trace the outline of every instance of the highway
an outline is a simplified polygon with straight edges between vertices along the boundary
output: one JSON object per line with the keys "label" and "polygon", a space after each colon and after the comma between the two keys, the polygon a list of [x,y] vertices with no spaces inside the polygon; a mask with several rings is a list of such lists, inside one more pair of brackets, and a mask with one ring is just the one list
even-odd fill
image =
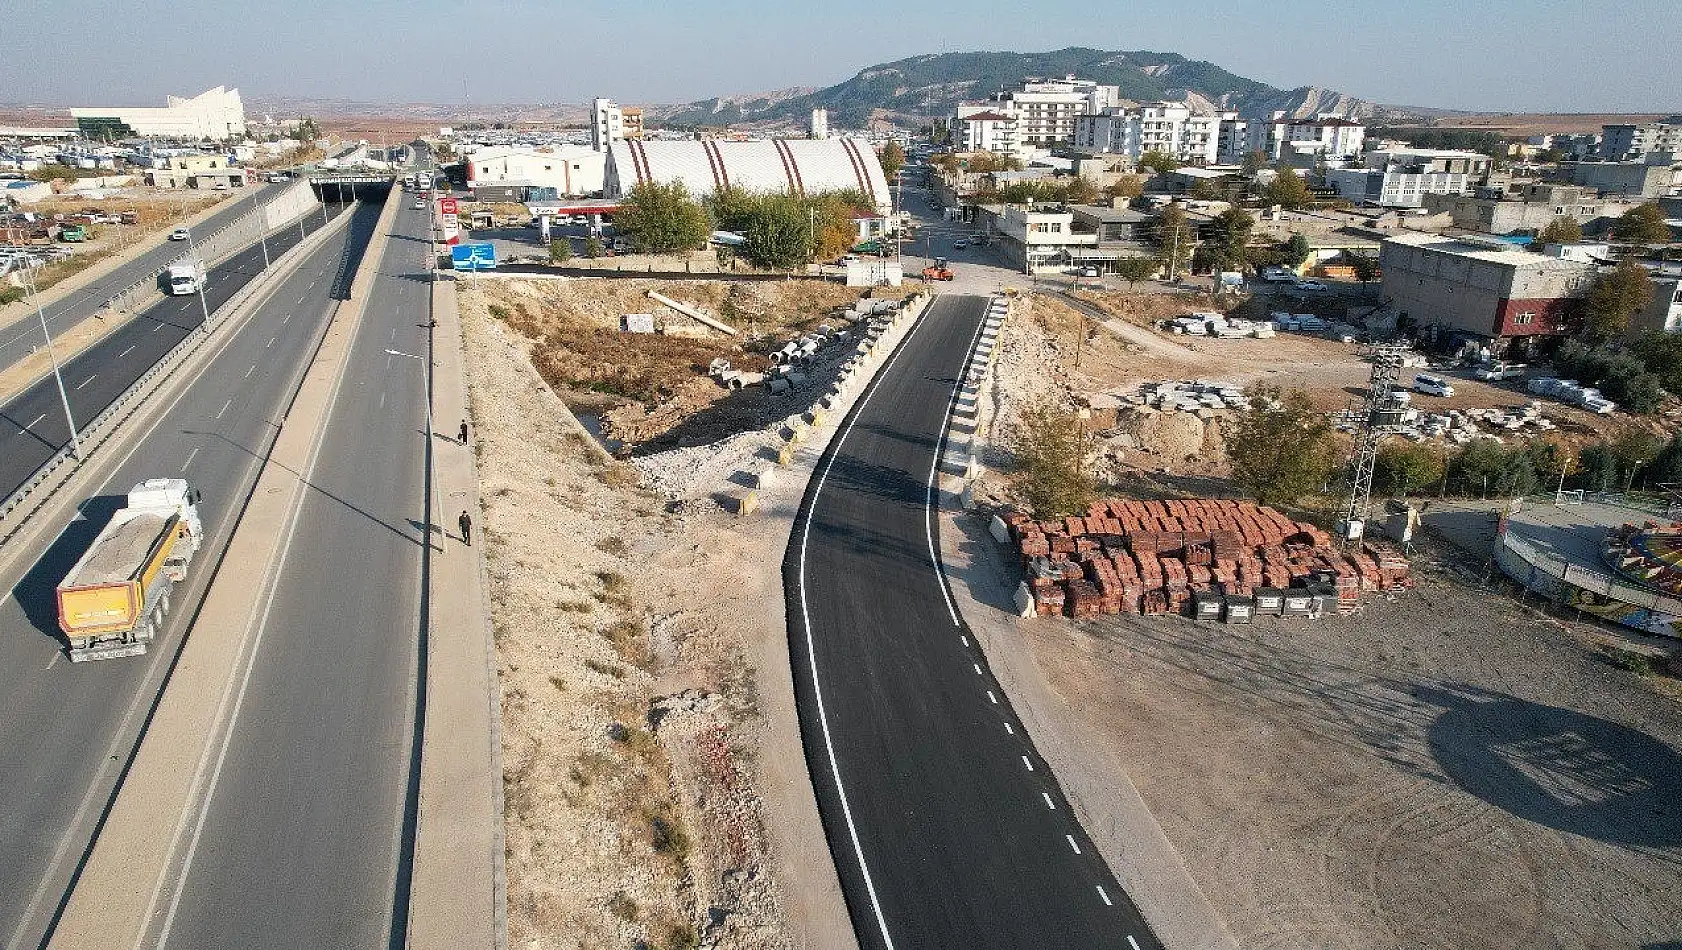
{"label": "highway", "polygon": [[[386,353],[430,354],[430,295],[425,277],[429,218],[395,190],[391,200],[402,200],[338,394],[326,421],[307,493],[283,548],[285,554],[271,602],[260,620],[252,668],[241,688],[206,798],[192,813],[181,866],[171,870],[150,947],[210,948],[401,947],[405,931],[418,743],[416,716],[422,655],[423,541],[427,515],[425,362]],[[431,442],[438,452],[467,452],[449,438]],[[453,436],[458,419],[437,421]]]}
{"label": "highway", "polygon": [[[70,293],[52,305],[43,308],[50,329],[55,336],[99,312],[107,300],[134,283],[149,277],[186,252],[186,243],[166,240],[167,230],[174,230],[172,225],[165,231],[143,239],[162,241],[157,246]],[[0,330],[0,370],[11,366],[43,343],[38,316],[32,312]],[[207,236],[253,210],[258,202],[278,192],[285,185],[260,185],[251,187],[227,201],[193,229],[195,237]]]}
{"label": "highway", "polygon": [[1106,948],[1152,950],[1160,946],[1078,822],[953,604],[938,565],[936,459],[955,391],[986,309],[987,297],[939,296],[836,434],[808,486],[783,566],[797,702],[808,764],[856,933],[865,949]]}
{"label": "highway", "polygon": [[[357,206],[347,227],[310,253],[226,344],[226,348],[192,380],[81,509],[85,518],[71,522],[40,556],[0,578],[0,684],[6,712],[0,732],[0,909],[0,949],[34,950],[48,933],[182,639],[276,431],[275,425],[309,361],[334,306],[331,293],[347,286],[380,208]],[[137,481],[158,476],[184,477],[203,491],[201,510],[208,538],[173,612],[147,656],[77,664],[68,663],[56,625],[53,588]],[[160,324],[175,333],[190,328],[191,320]],[[157,321],[142,317],[134,322],[146,334]]]}
{"label": "highway", "polygon": [[[201,327],[206,306],[212,313],[264,270],[264,255],[261,243],[256,243],[209,269],[202,305],[198,294],[165,297],[62,365],[65,392],[79,428],[94,418],[180,341]],[[10,495],[71,439],[57,383],[50,373],[0,408],[0,499]],[[323,227],[323,215],[307,214],[299,222],[274,232],[266,241],[271,259],[300,242],[300,235]],[[343,205],[328,205],[329,218],[343,209]]]}

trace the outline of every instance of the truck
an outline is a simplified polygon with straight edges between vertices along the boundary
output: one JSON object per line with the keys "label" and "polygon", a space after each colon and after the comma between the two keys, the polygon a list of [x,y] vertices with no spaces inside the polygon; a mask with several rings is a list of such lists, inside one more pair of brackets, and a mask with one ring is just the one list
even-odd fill
{"label": "truck", "polygon": [[170,265],[165,272],[164,281],[167,292],[171,295],[188,295],[198,292],[201,286],[201,270],[198,262],[184,259]]}
{"label": "truck", "polygon": [[59,240],[68,243],[79,243],[87,241],[90,236],[86,225],[81,223],[66,223],[59,229]]}
{"label": "truck", "polygon": [[193,556],[202,545],[202,526],[198,512],[199,492],[182,479],[153,478],[134,486],[127,495],[125,508],[119,509],[56,588],[58,623],[68,642],[68,656],[74,662],[144,655],[168,614],[175,586],[185,581]]}

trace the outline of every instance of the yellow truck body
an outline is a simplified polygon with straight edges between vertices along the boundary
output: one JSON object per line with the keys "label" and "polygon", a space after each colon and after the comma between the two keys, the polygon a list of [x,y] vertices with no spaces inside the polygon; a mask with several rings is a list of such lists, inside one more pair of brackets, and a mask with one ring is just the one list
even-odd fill
{"label": "yellow truck body", "polygon": [[62,631],[73,637],[93,636],[131,630],[148,610],[147,593],[186,530],[179,517],[145,514],[115,525],[97,539],[89,554],[58,589],[59,620]]}

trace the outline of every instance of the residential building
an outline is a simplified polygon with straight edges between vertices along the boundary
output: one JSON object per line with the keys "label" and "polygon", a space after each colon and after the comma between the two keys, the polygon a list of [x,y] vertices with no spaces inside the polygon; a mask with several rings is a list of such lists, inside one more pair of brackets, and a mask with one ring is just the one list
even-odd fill
{"label": "residential building", "polygon": [[1585,161],[1569,166],[1570,179],[1574,183],[1600,192],[1636,198],[1655,198],[1663,196],[1682,186],[1682,164],[1677,164],[1676,157],[1682,154],[1681,150],[1675,153],[1664,151],[1650,151],[1637,161]]}
{"label": "residential building", "polygon": [[1200,184],[1213,188],[1217,195],[1230,195],[1236,191],[1241,193],[1247,185],[1247,179],[1239,168],[1229,166],[1219,167],[1183,166],[1161,176],[1160,180],[1165,191],[1173,195],[1187,195],[1198,189]]}
{"label": "residential building", "polygon": [[1018,136],[1018,123],[1014,115],[984,106],[961,106],[957,110],[954,140],[960,151],[986,151],[1004,155],[1019,155],[1021,142]]}
{"label": "residential building", "polygon": [[829,137],[828,114],[827,109],[813,109],[811,113],[810,130],[810,138],[814,140],[825,140]]}
{"label": "residential building", "polygon": [[645,137],[644,116],[643,109],[639,107],[621,107],[622,134],[624,139],[641,139]]}
{"label": "residential building", "polygon": [[217,86],[193,97],[168,96],[164,107],[75,107],[70,110],[80,133],[90,139],[156,138],[223,141],[245,137],[246,131],[245,113],[238,89]]}
{"label": "residential building", "polygon": [[614,101],[604,98],[595,98],[592,104],[591,146],[595,151],[604,152],[614,143],[625,139],[623,112]]}
{"label": "residential building", "polygon": [[1227,111],[1218,114],[1219,123],[1218,140],[1216,152],[1216,162],[1220,164],[1241,165],[1251,152],[1258,148],[1250,143],[1250,123],[1239,117],[1239,113]]}
{"label": "residential building", "polygon": [[985,102],[960,104],[956,111],[957,127],[961,133],[967,114],[990,113],[1000,115],[1016,123],[1009,133],[1017,149],[1042,149],[1074,143],[1077,117],[1084,115],[1097,114],[1120,103],[1118,87],[1066,76],[1060,79],[1027,79],[1020,90],[1002,93]]}
{"label": "residential building", "polygon": [[1682,115],[1675,115],[1652,123],[1640,124],[1603,124],[1599,156],[1605,160],[1612,162],[1641,161],[1649,153],[1660,151],[1682,154]]}
{"label": "residential building", "polygon": [[1629,336],[1636,337],[1649,332],[1682,333],[1682,278],[1673,274],[1653,276],[1653,297],[1647,308],[1632,318],[1628,331]]}
{"label": "residential building", "polygon": [[[492,188],[499,192],[532,189],[552,189],[557,195],[580,196],[599,194],[604,187],[606,154],[576,145],[529,146],[481,146],[465,156],[467,184],[476,197]],[[525,194],[510,194],[511,200],[525,200]]]}
{"label": "residential building", "polygon": [[1097,250],[1098,236],[1096,232],[1077,230],[1073,213],[1063,205],[985,205],[977,208],[977,222],[988,234],[996,239],[997,247],[1014,266],[1030,273],[1046,270],[1061,270],[1088,258]]}
{"label": "residential building", "polygon": [[1560,134],[1533,135],[1527,141],[1528,145],[1557,152],[1566,158],[1578,161],[1599,155],[1602,144],[1602,136],[1598,133]]}
{"label": "residential building", "polygon": [[859,191],[868,197],[879,214],[892,214],[892,197],[876,152],[864,141],[846,136],[824,140],[786,139],[748,141],[622,141],[611,143],[606,160],[604,196],[620,198],[641,182],[683,183],[693,197],[703,198],[726,186],[738,186],[750,192],[792,193],[803,196],[833,191]]}
{"label": "residential building", "polygon": [[1552,257],[1518,249],[1495,238],[1484,239],[1408,232],[1385,237],[1381,246],[1382,294],[1397,315],[1399,325],[1441,334],[1462,334],[1497,343],[1501,350],[1516,342],[1522,350],[1537,338],[1565,333],[1576,323],[1580,301],[1594,278],[1596,265],[1586,261]]}
{"label": "residential building", "polygon": [[1328,164],[1340,164],[1359,157],[1363,148],[1365,129],[1360,122],[1333,115],[1323,115],[1310,119],[1293,119],[1282,111],[1276,111],[1270,120],[1250,125],[1249,150],[1263,150],[1271,160],[1281,159],[1291,152],[1313,153],[1323,157]]}
{"label": "residential building", "polygon": [[1601,198],[1595,191],[1578,186],[1543,183],[1531,183],[1511,192],[1490,193],[1490,189],[1479,189],[1476,195],[1442,194],[1422,195],[1422,207],[1434,213],[1445,212],[1451,215],[1454,227],[1493,234],[1509,234],[1525,231],[1539,232],[1556,220],[1570,217],[1587,231],[1601,231],[1609,221],[1635,205],[1634,201]]}
{"label": "residential building", "polygon": [[1388,207],[1424,207],[1423,197],[1428,194],[1468,194],[1489,169],[1490,159],[1481,153],[1458,150],[1406,149],[1389,148],[1366,153],[1365,168],[1344,169],[1330,168],[1325,171],[1325,180],[1341,197],[1351,201]]}
{"label": "residential building", "polygon": [[1075,121],[1073,143],[1077,148],[1129,156],[1136,161],[1146,153],[1155,151],[1169,155],[1181,162],[1196,164],[1213,164],[1217,159],[1221,130],[1221,119],[1218,115],[1195,113],[1185,104],[1160,102],[1128,107],[1111,107],[1098,113],[1078,116]]}

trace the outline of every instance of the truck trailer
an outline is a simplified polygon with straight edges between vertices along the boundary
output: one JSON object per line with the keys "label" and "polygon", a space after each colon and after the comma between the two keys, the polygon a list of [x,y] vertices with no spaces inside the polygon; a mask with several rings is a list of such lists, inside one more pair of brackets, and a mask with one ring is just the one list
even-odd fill
{"label": "truck trailer", "polygon": [[56,589],[59,625],[68,640],[70,660],[77,662],[144,654],[167,616],[174,587],[186,579],[191,560],[202,544],[202,527],[197,509],[199,492],[182,479],[157,478],[136,485],[127,495],[126,507],[118,510]]}

